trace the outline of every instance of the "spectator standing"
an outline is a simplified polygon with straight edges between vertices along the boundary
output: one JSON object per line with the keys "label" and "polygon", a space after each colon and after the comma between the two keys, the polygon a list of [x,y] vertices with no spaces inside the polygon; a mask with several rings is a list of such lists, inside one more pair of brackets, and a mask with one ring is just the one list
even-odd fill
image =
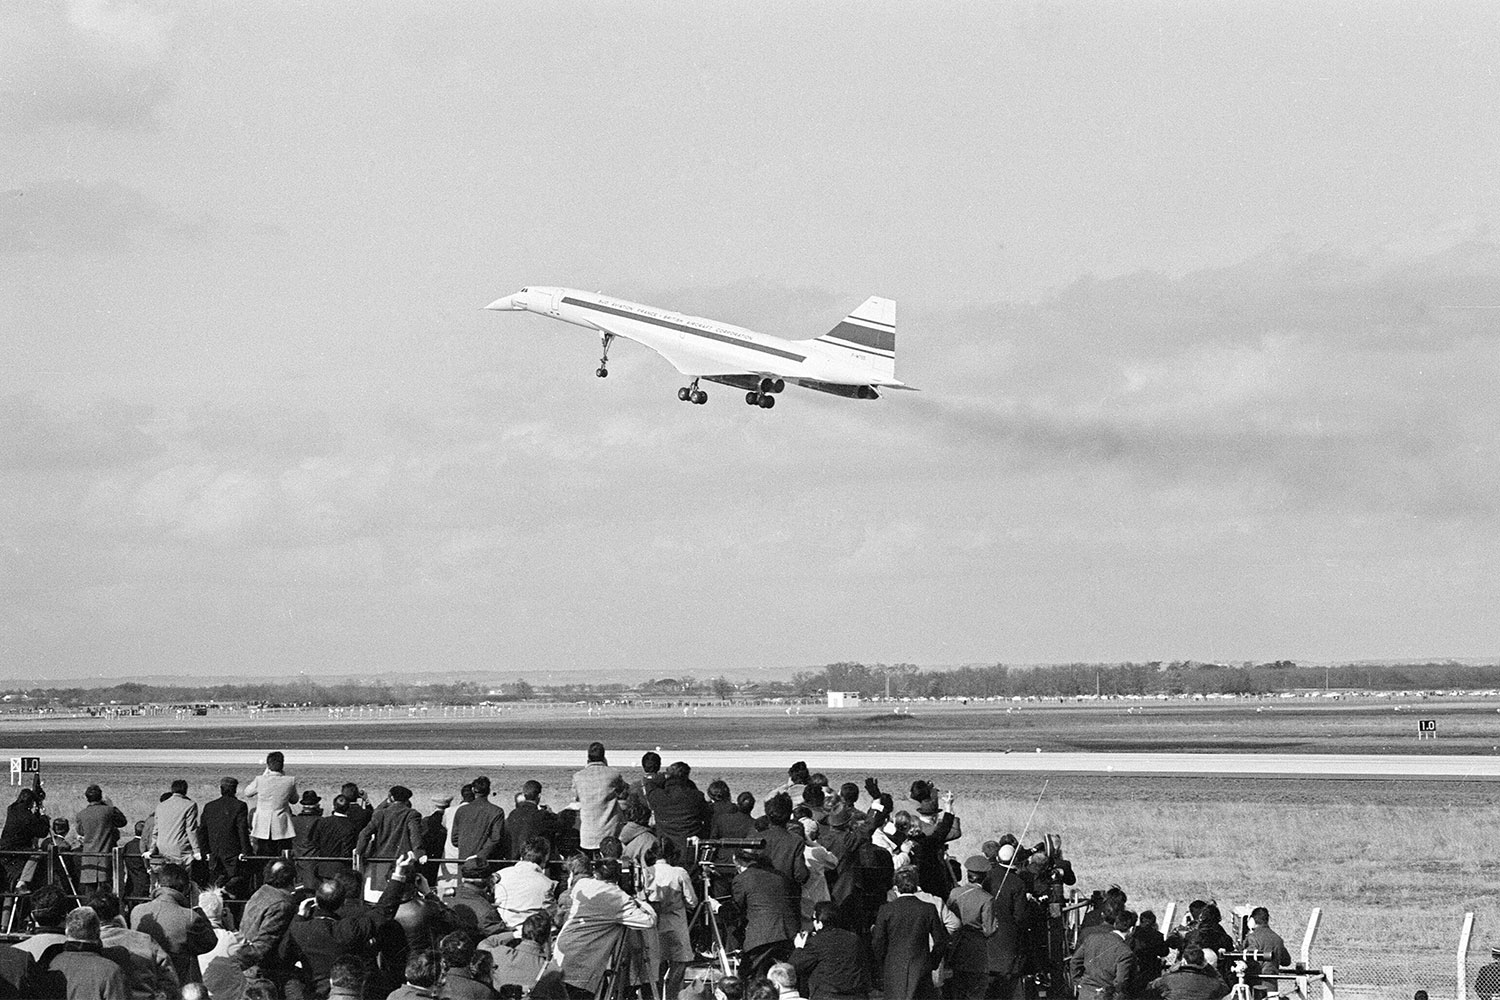
{"label": "spectator standing", "polygon": [[85,790],[86,806],[75,816],[75,826],[79,841],[80,860],[79,891],[86,894],[98,886],[110,884],[112,872],[110,855],[119,842],[119,830],[126,826],[127,820],[123,813],[105,798],[99,784],[90,784]]}
{"label": "spectator standing", "polygon": [[990,869],[981,879],[982,886],[993,895],[992,909],[995,931],[987,940],[987,972],[989,979],[989,996],[995,1000],[1023,1000],[1025,993],[1025,944],[1031,928],[1036,921],[1037,913],[1027,894],[1022,878],[1015,869],[1016,847],[1012,843],[997,847],[997,866]]}
{"label": "spectator standing", "polygon": [[255,991],[264,996],[279,997],[289,973],[281,960],[282,944],[296,911],[296,901],[292,891],[295,881],[295,870],[292,862],[277,860],[267,864],[263,883],[246,903],[241,924],[243,944],[234,955],[243,970],[248,992]]}
{"label": "spectator standing", "polygon": [[256,854],[262,856],[276,856],[292,848],[296,830],[292,821],[291,806],[298,801],[298,791],[295,777],[284,773],[285,764],[283,752],[273,751],[267,755],[265,771],[250,782],[245,791],[246,798],[256,798],[256,806],[252,820],[251,834]]}
{"label": "spectator standing", "polygon": [[1263,906],[1256,906],[1250,914],[1250,927],[1239,947],[1240,951],[1256,951],[1265,953],[1270,957],[1249,963],[1249,976],[1247,980],[1258,994],[1279,990],[1278,980],[1261,978],[1276,975],[1283,967],[1291,964],[1291,957],[1281,936],[1270,927],[1270,917],[1268,909]]}
{"label": "spectator standing", "polygon": [[447,794],[432,794],[429,799],[432,810],[422,821],[422,852],[429,860],[420,868],[420,873],[432,886],[437,883],[440,859],[444,856],[449,835],[446,823],[447,810],[451,806],[453,797]]}
{"label": "spectator standing", "polygon": [[601,841],[605,837],[617,835],[622,822],[621,801],[627,790],[621,771],[607,764],[605,745],[596,741],[588,746],[586,767],[575,773],[572,782],[572,791],[578,804],[580,848],[592,856],[596,855]]}
{"label": "spectator standing", "polygon": [[[370,820],[358,836],[357,848],[365,858],[396,859],[410,852],[421,859],[422,843],[420,813],[410,805],[412,791],[403,785],[391,786],[388,796],[375,810]],[[367,861],[365,869],[366,879],[365,897],[370,901],[378,899],[388,880],[394,865],[393,860]]]}
{"label": "spectator standing", "polygon": [[483,862],[509,856],[508,846],[505,842],[504,810],[490,801],[491,784],[489,777],[481,775],[473,779],[474,800],[457,809],[453,821],[453,838],[458,857],[465,860],[473,858]]}
{"label": "spectator standing", "polygon": [[872,930],[872,949],[883,970],[882,984],[886,997],[934,998],[939,994],[933,982],[933,973],[947,949],[949,935],[937,910],[929,903],[917,897],[919,886],[916,870],[904,867],[895,874],[896,899],[883,905],[878,912]]}
{"label": "spectator standing", "polygon": [[872,961],[866,943],[856,934],[838,924],[838,910],[832,902],[822,902],[815,906],[811,934],[799,934],[790,961],[800,976],[806,979],[811,1000],[861,1000],[870,994]]}
{"label": "spectator standing", "polygon": [[640,777],[630,783],[627,796],[627,802],[636,802],[649,804],[649,794],[662,787],[665,779],[661,772],[662,760],[658,752],[648,751],[642,755],[641,763],[642,773]]}
{"label": "spectator standing", "polygon": [[543,787],[536,780],[527,780],[523,784],[515,805],[505,819],[506,839],[513,853],[519,854],[527,842],[536,837],[544,837],[552,844],[555,836],[557,817],[539,802]]}
{"label": "spectator standing", "polygon": [[688,965],[696,955],[689,938],[688,915],[699,901],[687,870],[680,866],[680,858],[675,842],[669,839],[662,839],[646,857],[645,881],[646,897],[656,915],[656,934],[648,937],[649,966],[654,979],[659,979],[662,963],[667,964],[666,996],[675,997],[680,991]]}
{"label": "spectator standing", "polygon": [[675,843],[679,857],[688,856],[688,837],[703,837],[707,833],[711,814],[710,806],[691,778],[691,768],[686,762],[676,761],[668,766],[661,787],[648,791],[646,798],[653,814],[657,836]]}
{"label": "spectator standing", "polygon": [[202,847],[198,805],[187,796],[188,784],[185,779],[176,779],[171,783],[169,796],[159,803],[154,815],[155,819],[145,850],[146,855],[162,862],[188,868],[194,860],[202,856]]}
{"label": "spectator standing", "polygon": [[[993,910],[995,900],[983,887],[984,878],[990,870],[990,863],[982,854],[967,858],[965,865],[966,883],[954,887],[947,900],[947,908],[958,917],[959,926],[952,934],[947,960],[951,973],[948,994],[954,1000],[983,1000],[988,994],[988,939],[997,931]],[[1008,994],[1003,1000],[1013,1000]]]}
{"label": "spectator standing", "polygon": [[242,858],[251,854],[248,805],[237,797],[238,779],[227,775],[220,780],[220,796],[204,804],[201,814],[204,848],[209,864],[209,875],[216,883],[224,886],[230,895],[243,900],[250,892],[250,881],[248,871]]}
{"label": "spectator standing", "polygon": [[1134,955],[1124,939],[1136,923],[1136,913],[1124,908],[1116,914],[1109,928],[1083,937],[1070,961],[1074,982],[1078,984],[1078,1000],[1113,1000],[1125,996],[1134,966]]}
{"label": "spectator standing", "polygon": [[313,885],[308,890],[315,888],[316,882],[331,877],[337,872],[349,867],[361,830],[350,815],[350,811],[353,807],[349,800],[341,794],[332,801],[332,813],[318,818],[311,826],[308,833],[308,851],[310,857],[338,859],[312,862],[311,871]]}
{"label": "spectator standing", "polygon": [[791,953],[793,940],[799,930],[799,888],[792,878],[773,866],[768,858],[756,852],[740,851],[734,856],[737,872],[732,885],[732,899],[744,923],[741,971],[745,977],[762,975],[774,962],[785,960]]}

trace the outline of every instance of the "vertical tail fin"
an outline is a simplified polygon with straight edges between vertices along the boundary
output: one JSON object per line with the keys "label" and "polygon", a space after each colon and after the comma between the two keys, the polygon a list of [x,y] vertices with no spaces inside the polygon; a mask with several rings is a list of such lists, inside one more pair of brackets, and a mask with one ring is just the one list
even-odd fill
{"label": "vertical tail fin", "polygon": [[894,300],[872,296],[827,333],[815,339],[820,343],[851,352],[863,363],[869,366],[873,374],[888,378],[894,378],[896,304]]}

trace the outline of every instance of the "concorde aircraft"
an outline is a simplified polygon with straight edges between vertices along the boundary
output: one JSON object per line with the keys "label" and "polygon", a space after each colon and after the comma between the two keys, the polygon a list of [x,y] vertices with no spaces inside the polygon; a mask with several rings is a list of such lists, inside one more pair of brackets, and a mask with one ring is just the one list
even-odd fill
{"label": "concorde aircraft", "polygon": [[530,286],[485,306],[490,310],[531,312],[595,331],[601,338],[602,354],[596,376],[607,377],[609,348],[616,336],[637,342],[658,352],[692,381],[677,391],[679,400],[701,405],[709,398],[699,381],[714,382],[745,390],[747,404],[768,409],[775,405],[775,397],[789,384],[856,399],[877,399],[880,389],[914,389],[894,378],[895,338],[895,301],[872,296],[825,334],[814,339],[791,341],[715,321],[567,288]]}

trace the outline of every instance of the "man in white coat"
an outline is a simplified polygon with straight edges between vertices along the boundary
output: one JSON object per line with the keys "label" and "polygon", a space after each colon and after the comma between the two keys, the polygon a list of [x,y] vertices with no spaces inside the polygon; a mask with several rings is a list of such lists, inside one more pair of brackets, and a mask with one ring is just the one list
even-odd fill
{"label": "man in white coat", "polygon": [[291,807],[299,798],[295,776],[284,774],[284,755],[279,751],[268,753],[265,772],[253,779],[245,789],[245,796],[256,800],[251,820],[252,845],[257,855],[264,856],[277,855],[292,848],[295,835]]}

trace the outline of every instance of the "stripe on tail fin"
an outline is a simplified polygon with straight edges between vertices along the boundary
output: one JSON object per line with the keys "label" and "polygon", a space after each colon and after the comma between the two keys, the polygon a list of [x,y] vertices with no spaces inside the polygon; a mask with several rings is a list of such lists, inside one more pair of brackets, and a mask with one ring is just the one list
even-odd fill
{"label": "stripe on tail fin", "polygon": [[861,356],[857,360],[868,368],[874,377],[889,379],[894,377],[896,303],[892,300],[872,296],[831,330],[816,339],[817,343],[846,350]]}

